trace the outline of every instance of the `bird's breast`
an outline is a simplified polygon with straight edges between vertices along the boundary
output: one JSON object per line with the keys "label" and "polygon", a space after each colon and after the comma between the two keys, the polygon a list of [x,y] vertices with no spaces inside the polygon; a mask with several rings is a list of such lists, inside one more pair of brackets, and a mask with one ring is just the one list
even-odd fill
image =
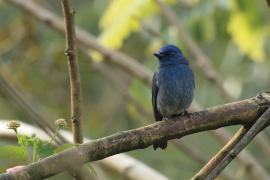
{"label": "bird's breast", "polygon": [[177,66],[167,67],[161,68],[159,69],[158,78],[158,87],[159,89],[157,99],[157,107],[160,113],[164,116],[168,116],[176,114],[179,114],[189,107],[191,103],[193,98],[194,84],[194,80],[192,72],[190,68],[186,65],[181,65]]}

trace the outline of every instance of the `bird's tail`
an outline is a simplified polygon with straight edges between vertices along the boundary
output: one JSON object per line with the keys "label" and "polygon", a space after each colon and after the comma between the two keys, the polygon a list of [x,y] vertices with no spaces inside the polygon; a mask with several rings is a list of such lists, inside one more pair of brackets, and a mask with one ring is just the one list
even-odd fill
{"label": "bird's tail", "polygon": [[160,148],[164,150],[167,148],[167,140],[162,140],[158,142],[153,144],[154,151],[155,150],[158,148]]}

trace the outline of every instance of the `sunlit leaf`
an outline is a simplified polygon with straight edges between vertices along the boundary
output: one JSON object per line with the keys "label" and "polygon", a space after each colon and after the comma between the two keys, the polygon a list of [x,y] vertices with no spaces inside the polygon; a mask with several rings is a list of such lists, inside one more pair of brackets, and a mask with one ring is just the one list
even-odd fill
{"label": "sunlit leaf", "polygon": [[0,147],[0,160],[7,159],[19,161],[25,161],[27,158],[27,152],[25,148],[17,146],[7,145],[8,146],[4,146]]}
{"label": "sunlit leaf", "polygon": [[249,2],[245,1],[240,1],[239,4],[233,3],[232,4],[232,10],[233,8],[231,15],[228,25],[228,31],[231,35],[233,40],[237,45],[241,51],[249,56],[253,59],[257,61],[262,61],[265,57],[265,55],[263,47],[263,42],[265,35],[265,31],[264,27],[260,23],[259,15],[256,10],[254,2],[250,4]]}
{"label": "sunlit leaf", "polygon": [[[113,0],[107,9],[104,13],[100,21],[100,26],[102,31],[98,39],[101,44],[109,48],[114,49],[120,48],[122,45],[124,40],[133,32],[138,31],[140,27],[140,23],[144,18],[153,14],[159,10],[154,0],[132,0],[128,1],[124,0]],[[97,53],[93,53],[94,60],[101,60],[101,55]],[[167,0],[166,2],[170,3],[174,3],[174,0]]]}

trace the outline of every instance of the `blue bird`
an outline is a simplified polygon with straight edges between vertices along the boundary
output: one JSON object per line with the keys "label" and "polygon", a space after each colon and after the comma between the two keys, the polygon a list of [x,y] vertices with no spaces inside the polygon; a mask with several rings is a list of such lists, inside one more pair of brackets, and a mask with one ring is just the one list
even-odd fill
{"label": "blue bird", "polygon": [[[182,53],[178,47],[169,44],[161,48],[158,52],[153,54],[158,58],[159,62],[159,68],[155,72],[153,76],[152,83],[152,103],[154,115],[156,121],[160,121],[164,118],[165,119],[185,114],[186,110],[190,105],[193,99],[193,94],[195,86],[194,77],[193,73],[190,67],[189,68],[189,63]],[[156,150],[158,148],[165,149],[167,146],[167,140],[161,140],[153,144],[153,148]]]}

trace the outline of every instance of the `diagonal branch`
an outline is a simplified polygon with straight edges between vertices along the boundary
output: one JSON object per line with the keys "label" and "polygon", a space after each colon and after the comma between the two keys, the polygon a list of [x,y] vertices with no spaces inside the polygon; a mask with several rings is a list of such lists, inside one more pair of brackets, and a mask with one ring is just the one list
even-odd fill
{"label": "diagonal branch", "polygon": [[197,174],[193,177],[192,176],[192,180],[196,180],[205,179],[208,175],[220,162],[228,153],[236,144],[243,136],[247,131],[248,130],[244,127],[241,127],[238,131],[230,140],[216,155],[211,158]]}
{"label": "diagonal branch", "polygon": [[[203,131],[215,129],[226,126],[239,124],[244,125],[249,125],[255,122],[258,116],[264,112],[270,105],[270,93],[263,93],[253,98],[214,107],[198,112],[190,114],[190,116],[183,116],[167,121],[160,121],[147,126],[127,131],[120,132],[107,137],[101,138],[85,144],[81,145],[77,148],[70,149],[58,154],[51,156],[40,161],[27,166],[21,170],[13,173],[5,173],[0,175],[0,179],[2,178],[6,180],[13,179],[19,179],[25,177],[29,179],[39,179],[51,176],[70,168],[91,161],[99,160],[112,155],[137,149],[145,148],[162,139],[168,139],[180,138],[187,135]],[[264,128],[269,125],[270,121],[268,121],[264,124]]]}
{"label": "diagonal branch", "polygon": [[[253,156],[248,150],[249,149],[245,149],[236,157],[237,161],[242,167],[249,176],[255,179],[262,179],[257,177],[264,176],[268,176],[267,170],[264,167],[264,166],[257,161],[256,157]],[[211,131],[210,133],[221,142],[224,144],[226,144],[231,138],[231,133],[227,131],[225,130],[227,129],[219,129],[217,130]],[[255,137],[254,142],[259,139],[257,135],[256,138]],[[262,147],[258,147],[258,149],[262,150]],[[268,155],[266,154],[265,154],[266,156]]]}
{"label": "diagonal branch", "polygon": [[[264,129],[265,125],[269,123],[270,119],[270,108],[268,108],[263,114],[254,124],[234,147],[230,151],[226,156],[215,168],[207,177],[208,180],[215,179],[228,164],[245,148],[258,133]],[[269,176],[261,178],[263,180],[265,180],[269,179]]]}
{"label": "diagonal branch", "polygon": [[74,144],[79,144],[83,143],[82,131],[81,126],[81,111],[80,107],[81,97],[80,98],[81,94],[79,67],[78,63],[77,56],[75,41],[75,32],[74,17],[75,11],[71,9],[69,2],[69,0],[63,0],[61,1],[63,10],[65,25],[66,45],[66,49],[65,53],[68,59],[69,72],[70,78],[71,102],[71,120],[73,136],[73,140]]}

